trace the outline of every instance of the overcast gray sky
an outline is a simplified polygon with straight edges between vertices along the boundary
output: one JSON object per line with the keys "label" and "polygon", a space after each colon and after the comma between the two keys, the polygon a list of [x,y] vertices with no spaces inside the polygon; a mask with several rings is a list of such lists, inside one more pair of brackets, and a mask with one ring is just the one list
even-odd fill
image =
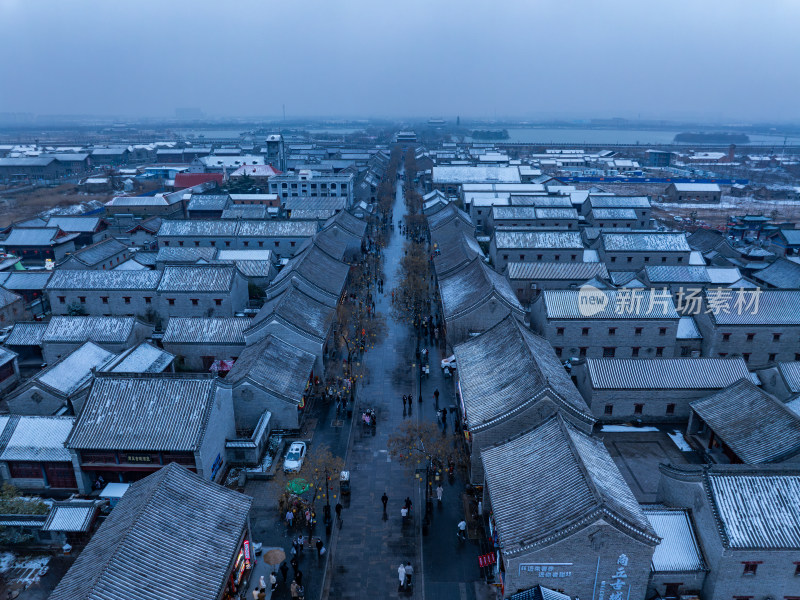
{"label": "overcast gray sky", "polygon": [[0,0],[0,112],[145,116],[173,116],[176,107],[198,107],[210,116],[279,116],[284,103],[288,116],[392,117],[513,117],[533,119],[606,117],[696,119],[737,122],[799,121],[800,2],[793,0],[586,1],[546,0],[513,1],[363,0],[280,1],[128,0]]}

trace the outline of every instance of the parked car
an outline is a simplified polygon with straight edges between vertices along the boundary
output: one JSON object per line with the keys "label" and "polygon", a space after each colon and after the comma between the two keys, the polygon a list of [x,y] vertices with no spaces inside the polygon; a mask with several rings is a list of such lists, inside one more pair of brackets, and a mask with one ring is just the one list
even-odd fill
{"label": "parked car", "polygon": [[284,465],[283,466],[284,472],[296,472],[301,469],[306,453],[306,442],[293,442],[290,446],[284,461]]}

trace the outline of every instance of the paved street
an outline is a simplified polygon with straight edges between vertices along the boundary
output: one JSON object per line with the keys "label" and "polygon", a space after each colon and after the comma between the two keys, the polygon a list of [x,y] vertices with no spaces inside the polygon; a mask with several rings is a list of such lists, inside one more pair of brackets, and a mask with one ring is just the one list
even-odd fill
{"label": "paved street", "polygon": [[[421,521],[424,511],[424,487],[410,468],[391,460],[387,448],[387,441],[397,426],[406,419],[436,421],[433,390],[440,389],[439,407],[454,405],[452,380],[444,378],[438,364],[445,351],[434,348],[430,350],[431,376],[422,381],[422,404],[415,400],[410,411],[404,411],[402,395],[412,393],[418,398],[415,363],[415,341],[408,326],[391,317],[391,291],[397,286],[399,262],[403,252],[405,239],[396,228],[405,213],[402,184],[398,182],[394,216],[395,228],[384,251],[384,294],[378,296],[375,309],[386,318],[386,336],[365,354],[366,374],[358,390],[353,420],[345,419],[337,428],[333,405],[317,404],[307,417],[312,426],[304,439],[309,443],[311,452],[322,443],[328,445],[334,453],[346,456],[346,466],[351,472],[352,495],[341,499],[344,509],[341,529],[336,526],[328,539],[321,517],[315,535],[322,535],[329,552],[326,560],[318,561],[316,553],[308,549],[300,564],[307,598],[399,598],[397,567],[402,562],[412,562],[415,574],[413,597],[422,598],[429,596],[438,600],[484,598],[491,589],[482,582],[477,564],[478,546],[473,542],[460,543],[456,537],[456,525],[463,517],[463,481],[444,482],[444,498],[440,507],[435,504],[429,535],[422,537]],[[254,496],[252,523],[254,539],[263,543],[265,548],[282,546],[290,558],[291,538],[277,510],[274,485],[269,482],[249,481],[244,492]],[[374,432],[363,430],[360,420],[361,409],[374,408],[378,425]],[[412,518],[406,526],[402,526],[400,510],[407,495],[413,500]],[[288,585],[280,583],[275,598],[289,598]],[[253,586],[268,569],[260,562],[253,576]],[[389,498],[387,513],[383,513],[381,497],[385,491]],[[334,484],[331,503],[339,502],[338,485]],[[451,420],[446,435],[453,435]]]}

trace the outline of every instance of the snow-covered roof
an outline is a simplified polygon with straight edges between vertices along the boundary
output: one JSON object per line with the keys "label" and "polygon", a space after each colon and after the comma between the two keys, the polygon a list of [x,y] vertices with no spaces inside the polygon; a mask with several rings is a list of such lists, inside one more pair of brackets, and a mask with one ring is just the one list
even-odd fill
{"label": "snow-covered roof", "polygon": [[37,381],[58,392],[68,397],[89,384],[92,378],[92,370],[101,368],[116,356],[112,353],[89,341],[85,343],[62,359],[34,377],[34,381]]}
{"label": "snow-covered roof", "polygon": [[651,568],[653,572],[677,572],[696,571],[704,569],[705,565],[689,515],[688,510],[661,507],[657,506],[651,507],[644,506],[643,509],[646,517],[661,540],[652,557]]}
{"label": "snow-covered roof", "polygon": [[[20,416],[12,415],[9,419],[1,437],[8,440],[0,455],[0,461],[66,462],[72,462],[70,453],[65,447],[65,442],[73,427],[75,417],[39,416]],[[10,426],[13,430],[8,436]]]}

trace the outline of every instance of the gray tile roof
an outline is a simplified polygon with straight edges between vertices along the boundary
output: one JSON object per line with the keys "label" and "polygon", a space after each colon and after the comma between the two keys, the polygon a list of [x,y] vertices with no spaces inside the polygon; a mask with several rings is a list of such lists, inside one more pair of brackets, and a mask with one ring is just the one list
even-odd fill
{"label": "gray tile roof", "polygon": [[90,384],[95,369],[99,370],[110,362],[116,355],[91,342],[86,342],[57,362],[36,375],[32,378],[32,382],[37,382],[46,386],[56,393],[66,397],[70,397],[77,392],[86,388]]}
{"label": "gray tile roof", "polygon": [[157,289],[160,293],[171,292],[227,292],[231,290],[236,272],[233,266],[224,265],[172,266],[164,267],[163,273]]}
{"label": "gray tile roof", "polygon": [[105,365],[101,370],[103,371],[121,373],[157,373],[162,372],[171,364],[175,357],[175,355],[142,341],[139,345],[129,349],[120,354],[113,360]]}
{"label": "gray tile roof", "polygon": [[236,385],[246,379],[270,392],[296,405],[300,404],[316,360],[315,355],[296,347],[273,335],[269,335],[257,343],[246,348],[239,357],[225,379],[226,384]]}
{"label": "gray tile roof", "polygon": [[490,499],[501,546],[505,555],[511,556],[537,548],[546,547],[575,532],[580,526],[587,527],[600,520],[616,522],[630,535],[650,546],[655,546],[659,539],[601,440],[583,434],[556,415],[529,432],[502,444],[481,451]]}
{"label": "gray tile roof", "polygon": [[591,212],[592,218],[595,220],[637,220],[637,215],[634,209],[630,208],[593,208]]}
{"label": "gray tile roof", "polygon": [[4,308],[18,301],[22,301],[22,297],[4,288],[0,288],[0,308]]}
{"label": "gray tile roof", "polygon": [[[691,407],[727,446],[744,462],[751,465],[772,462],[777,462],[800,453],[800,417],[787,408],[784,404],[755,386],[749,379],[744,379],[719,392],[691,403]],[[759,415],[755,421],[753,416]]]}
{"label": "gray tile roof", "polygon": [[586,359],[586,366],[593,389],[722,389],[750,375],[743,358],[671,358],[635,359]]}
{"label": "gray tile roof", "polygon": [[171,263],[193,264],[202,261],[211,262],[214,258],[218,249],[211,247],[181,247],[170,246],[166,247],[160,247],[156,255],[156,262]]}
{"label": "gray tile roof", "polygon": [[574,208],[552,207],[537,207],[535,210],[536,219],[550,219],[548,220],[556,219],[573,220],[578,221],[578,213]]}
{"label": "gray tile roof", "polygon": [[57,228],[18,228],[14,227],[4,242],[3,240],[1,245],[10,247],[33,246],[53,246],[65,243],[76,238],[78,234],[76,233],[65,235],[57,238],[58,234],[62,231]]}
{"label": "gray tile roof", "polygon": [[427,216],[428,226],[431,231],[438,229],[456,219],[460,221],[465,225],[474,228],[471,219],[468,214],[456,207],[453,203],[449,203],[439,211],[433,214]]}
{"label": "gray tile roof", "polygon": [[495,231],[495,244],[498,249],[583,249],[583,244],[580,233],[575,231],[550,231],[518,230],[498,228]]}
{"label": "gray tile roof", "polygon": [[187,206],[187,211],[207,210],[215,210],[222,211],[230,204],[230,198],[228,194],[220,195],[204,195],[192,194],[189,202]]}
{"label": "gray tile roof", "polygon": [[532,205],[521,206],[517,205],[515,206],[492,206],[492,217],[495,221],[502,220],[512,220],[516,219],[523,220],[533,220],[537,218],[536,207]]}
{"label": "gray tile roof", "polygon": [[592,210],[599,208],[650,208],[651,204],[648,196],[609,196],[605,195],[601,196],[590,195],[589,200]]}
{"label": "gray tile roof", "polygon": [[506,271],[507,277],[511,280],[587,280],[597,277],[604,279],[609,277],[606,265],[600,262],[592,263],[537,261],[509,262]]}
{"label": "gray tile roof", "polygon": [[42,528],[45,531],[74,532],[87,532],[89,529],[99,509],[98,504],[92,500],[71,500],[67,501],[57,501],[53,502],[50,512]]}
{"label": "gray tile roof", "polygon": [[186,344],[245,344],[244,331],[252,325],[253,321],[247,317],[235,318],[172,317],[168,320],[163,339],[163,343]]}
{"label": "gray tile roof", "polygon": [[[721,300],[716,312],[712,313],[712,318],[720,325],[800,325],[800,290],[767,290],[761,289],[760,293],[756,292],[749,293],[745,291],[741,297],[736,290],[731,290],[729,296],[717,297]],[[706,291],[704,300],[707,301],[710,291]],[[751,299],[754,303],[752,307],[748,305]],[[742,308],[737,308],[738,301]],[[716,292],[712,290],[712,297]],[[757,298],[757,306],[754,304]]]}
{"label": "gray tile roof", "polygon": [[683,233],[649,233],[639,232],[637,233],[601,233],[600,237],[603,248],[607,251],[617,252],[624,251],[659,252],[690,252],[691,250]]}
{"label": "gray tile roof", "polygon": [[800,289],[800,264],[779,257],[775,262],[763,269],[753,274],[752,278],[757,281],[765,283],[770,287],[782,289]]}
{"label": "gray tile roof", "polygon": [[143,270],[128,271],[106,270],[84,270],[56,269],[46,287],[47,291],[76,290],[98,291],[111,290],[149,291],[155,291],[162,276],[161,271]]}
{"label": "gray tile roof", "polygon": [[494,420],[506,417],[514,411],[537,399],[539,393],[551,391],[558,394],[558,403],[572,415],[583,416],[589,413],[587,406],[563,368],[549,343],[529,330],[514,317],[510,315],[489,330],[455,347],[454,352],[458,365],[462,397],[465,408],[467,424],[472,431],[491,425]]}
{"label": "gray tile roof", "polygon": [[76,251],[71,256],[81,262],[89,266],[94,266],[101,263],[118,254],[127,250],[127,245],[113,238],[106,238],[106,239]]}
{"label": "gray tile roof", "polygon": [[238,220],[178,220],[164,219],[161,223],[157,233],[158,238],[167,237],[235,237],[237,232]]}
{"label": "gray tile roof", "polygon": [[600,293],[606,295],[607,301],[604,309],[592,315],[580,313],[579,307],[581,300],[581,290],[545,290],[541,297],[546,309],[547,319],[579,319],[584,320],[597,319],[673,319],[677,321],[679,317],[669,293],[646,289],[629,289],[627,290],[601,290]]}
{"label": "gray tile roof", "polygon": [[781,362],[777,365],[780,373],[787,385],[789,389],[792,393],[800,393],[800,362]]}
{"label": "gray tile roof", "polygon": [[676,339],[680,340],[683,339],[702,339],[702,335],[698,327],[694,318],[690,316],[681,316],[679,320],[678,326],[676,334]]}
{"label": "gray tile roof", "polygon": [[5,342],[6,346],[41,346],[43,338],[48,327],[48,323],[44,322],[17,322],[14,326]]}
{"label": "gray tile roof", "polygon": [[432,172],[432,178],[434,183],[453,183],[457,184],[466,183],[520,183],[520,178],[518,166],[505,167],[491,166],[482,166],[434,166]]}
{"label": "gray tile roof", "polygon": [[716,473],[713,468],[706,473],[705,485],[711,500],[712,510],[725,547],[743,549],[749,548],[774,550],[785,549],[796,552],[800,547],[800,475],[797,471],[785,472],[775,472],[765,469],[755,472],[720,468]]}
{"label": "gray tile roof", "polygon": [[208,423],[217,389],[215,377],[207,375],[163,374],[134,375],[98,373],[88,397],[67,443],[68,448],[81,449],[147,451],[196,451],[200,446]]}
{"label": "gray tile roof", "polygon": [[123,343],[129,340],[133,332],[137,320],[133,317],[107,317],[85,316],[54,316],[49,322],[42,338],[42,343],[63,342],[79,342],[92,341],[98,343]]}
{"label": "gray tile roof", "polygon": [[439,230],[437,234],[447,233],[447,235],[431,235],[435,250],[434,259],[434,268],[438,277],[442,278],[462,268],[473,260],[476,256],[483,260],[484,253],[471,231],[464,231],[457,227],[453,228],[447,227]]}
{"label": "gray tile roof", "polygon": [[2,438],[5,443],[0,454],[0,461],[66,462],[71,462],[70,452],[65,447],[65,443],[74,425],[75,417],[45,416],[23,416],[11,415],[2,433]]}
{"label": "gray tile roof", "polygon": [[346,211],[341,211],[324,223],[323,229],[334,227],[340,228],[358,238],[363,239],[366,233],[367,227],[367,223],[363,220],[358,218]]}
{"label": "gray tile roof", "polygon": [[98,228],[102,218],[98,216],[83,216],[61,215],[53,215],[48,218],[47,223],[47,227],[58,227],[67,232],[72,233],[74,232],[89,233],[95,232]]}
{"label": "gray tile roof", "polygon": [[18,354],[12,351],[7,348],[0,346],[0,365],[4,365],[12,361],[19,356]]}
{"label": "gray tile roof", "polygon": [[646,266],[644,270],[648,280],[651,283],[710,283],[710,278],[705,267],[699,266],[675,266],[658,265],[654,266]]}
{"label": "gray tile roof", "polygon": [[243,220],[235,221],[238,225],[236,235],[240,237],[262,237],[266,238],[285,237],[311,237],[317,233],[319,225],[317,220],[311,220],[307,221],[299,220]]}
{"label": "gray tile roof", "polygon": [[223,210],[221,218],[224,219],[236,219],[240,218],[249,219],[264,219],[267,215],[267,206],[263,205],[234,205]]}
{"label": "gray tile roof", "polygon": [[262,323],[266,324],[277,318],[297,331],[320,341],[324,342],[336,318],[336,309],[311,297],[296,286],[290,286],[287,290],[265,303],[252,321],[252,327],[248,332],[257,331]]}
{"label": "gray tile roof", "polygon": [[[235,559],[246,527],[252,499],[209,481],[173,463],[131,486],[83,550],[50,596],[50,600],[150,600],[157,595],[175,600],[218,600],[225,585],[230,566]],[[186,562],[178,569],[166,557],[183,555],[189,547],[197,558]]]}
{"label": "gray tile roof", "polygon": [[304,292],[316,299],[327,304],[337,303],[342,293],[350,271],[349,265],[335,259],[315,245],[311,245],[290,260],[272,281],[267,291],[268,297],[273,297],[276,293],[281,293],[293,282],[302,288]]}
{"label": "gray tile roof", "polygon": [[644,506],[643,510],[656,533],[662,540],[656,548],[651,563],[651,571],[656,572],[678,572],[697,571],[705,569],[705,565],[689,514],[687,509],[668,508],[659,506]]}
{"label": "gray tile roof", "polygon": [[507,310],[512,311],[522,317],[524,310],[510,285],[509,281],[489,267],[481,258],[476,256],[467,266],[439,280],[439,288],[444,316],[448,320],[459,317],[467,312],[475,309],[493,297],[505,306]]}

